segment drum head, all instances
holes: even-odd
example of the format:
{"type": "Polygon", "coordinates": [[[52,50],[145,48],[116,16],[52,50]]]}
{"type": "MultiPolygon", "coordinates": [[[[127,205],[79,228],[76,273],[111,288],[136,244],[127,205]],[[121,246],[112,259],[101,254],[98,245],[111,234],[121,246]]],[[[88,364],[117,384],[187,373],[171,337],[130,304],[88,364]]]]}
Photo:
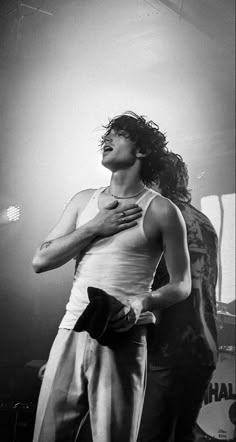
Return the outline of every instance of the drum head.
{"type": "Polygon", "coordinates": [[[225,351],[221,351],[219,355],[219,359],[214,373],[205,396],[198,418],[197,423],[205,436],[206,434],[206,439],[212,440],[211,439],[223,441],[231,441],[235,440],[235,432],[236,418],[235,414],[236,406],[235,381],[235,356],[234,352],[225,351]]]}

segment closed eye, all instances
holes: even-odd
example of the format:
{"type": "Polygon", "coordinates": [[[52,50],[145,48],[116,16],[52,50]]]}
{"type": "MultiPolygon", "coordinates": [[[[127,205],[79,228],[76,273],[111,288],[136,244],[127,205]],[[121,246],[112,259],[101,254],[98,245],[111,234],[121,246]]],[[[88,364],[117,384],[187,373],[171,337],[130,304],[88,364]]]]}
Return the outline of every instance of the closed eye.
{"type": "Polygon", "coordinates": [[[122,136],[126,138],[130,138],[129,133],[124,130],[118,130],[117,133],[118,136],[122,136]]]}

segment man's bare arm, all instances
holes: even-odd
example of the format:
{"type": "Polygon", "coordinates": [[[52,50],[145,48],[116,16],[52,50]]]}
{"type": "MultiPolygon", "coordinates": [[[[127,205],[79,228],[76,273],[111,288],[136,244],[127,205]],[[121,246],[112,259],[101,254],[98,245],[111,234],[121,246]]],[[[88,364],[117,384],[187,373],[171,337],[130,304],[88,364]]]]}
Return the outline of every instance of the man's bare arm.
{"type": "MultiPolygon", "coordinates": [[[[77,238],[75,234],[77,217],[78,217],[79,209],[84,207],[89,196],[92,195],[93,190],[88,190],[79,193],[73,197],[67,205],[59,221],[45,239],[45,240],[37,249],[32,262],[33,268],[36,273],[40,273],[61,266],[72,258],[77,254],[76,250],[77,238]]],[[[92,240],[88,231],[88,239],[92,240]]]]}
{"type": "Polygon", "coordinates": [[[33,260],[33,267],[36,273],[39,273],[53,269],[61,266],[73,258],[77,255],[97,236],[95,230],[87,226],[83,226],[78,229],[76,229],[72,232],[68,234],[53,240],[47,241],[40,246],[37,250],[33,260]]]}
{"type": "Polygon", "coordinates": [[[190,261],[187,243],[187,236],[185,223],[181,213],[177,207],[167,199],[158,200],[153,202],[151,218],[151,229],[154,233],[155,227],[161,235],[165,258],[170,278],[169,283],[157,290],[153,291],[150,295],[144,294],[143,297],[134,297],[130,298],[124,302],[124,308],[114,315],[115,324],[111,327],[117,331],[125,331],[131,328],[137,321],[141,313],[147,311],[158,311],[180,302],[188,297],[191,290],[190,261]],[[129,314],[131,320],[127,321],[127,314],[129,314]]]}
{"type": "Polygon", "coordinates": [[[148,297],[146,308],[148,310],[156,310],[169,307],[187,298],[191,291],[190,259],[188,250],[186,226],[182,215],[178,208],[175,205],[168,201],[165,210],[159,219],[161,228],[164,254],[167,267],[170,279],[168,284],[152,292],[152,296],[148,297]]]}
{"type": "Polygon", "coordinates": [[[56,268],[64,264],[76,256],[96,238],[109,236],[134,226],[137,224],[137,220],[141,215],[141,210],[136,204],[130,204],[120,210],[117,200],[107,205],[104,209],[100,210],[96,216],[90,221],[76,229],[76,223],[80,204],[84,205],[84,198],[87,202],[88,196],[84,191],[82,195],[79,194],[70,201],[58,223],[46,238],[44,243],[37,249],[33,261],[33,267],[36,273],[40,273],[46,271],[56,268]],[[125,212],[125,220],[124,217],[124,210],[125,212]]]}

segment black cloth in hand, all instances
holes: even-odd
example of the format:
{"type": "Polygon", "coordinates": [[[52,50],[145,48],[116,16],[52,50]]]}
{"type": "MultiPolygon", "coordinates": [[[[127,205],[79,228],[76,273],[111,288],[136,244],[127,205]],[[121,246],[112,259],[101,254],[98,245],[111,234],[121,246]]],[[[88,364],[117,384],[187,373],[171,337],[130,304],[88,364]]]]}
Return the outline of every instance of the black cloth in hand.
{"type": "Polygon", "coordinates": [[[101,289],[93,287],[88,287],[87,291],[88,291],[89,304],[79,318],[76,323],[73,330],[78,332],[87,331],[93,339],[95,339],[102,345],[106,345],[112,347],[119,341],[123,339],[125,334],[126,337],[128,332],[118,333],[109,328],[109,322],[113,315],[123,308],[123,304],[114,297],[108,294],[101,289]]]}

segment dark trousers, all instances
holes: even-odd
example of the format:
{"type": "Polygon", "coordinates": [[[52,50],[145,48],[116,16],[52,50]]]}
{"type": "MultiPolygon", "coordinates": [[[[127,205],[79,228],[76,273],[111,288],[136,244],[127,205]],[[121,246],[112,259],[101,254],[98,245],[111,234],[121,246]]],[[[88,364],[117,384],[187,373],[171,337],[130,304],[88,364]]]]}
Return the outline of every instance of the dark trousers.
{"type": "Polygon", "coordinates": [[[180,367],[148,369],[147,386],[141,423],[138,440],[138,442],[194,442],[194,430],[197,418],[204,396],[204,394],[210,381],[214,368],[198,366],[181,368],[180,367]]]}

